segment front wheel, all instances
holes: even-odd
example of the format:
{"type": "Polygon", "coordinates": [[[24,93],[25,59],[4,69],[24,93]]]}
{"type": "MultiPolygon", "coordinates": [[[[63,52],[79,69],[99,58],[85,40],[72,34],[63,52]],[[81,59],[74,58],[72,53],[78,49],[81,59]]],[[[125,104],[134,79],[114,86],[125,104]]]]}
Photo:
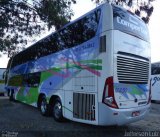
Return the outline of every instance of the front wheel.
{"type": "Polygon", "coordinates": [[[57,122],[62,122],[64,120],[62,110],[62,104],[59,98],[57,98],[54,102],[52,106],[52,113],[54,120],[59,121],[57,122]]]}

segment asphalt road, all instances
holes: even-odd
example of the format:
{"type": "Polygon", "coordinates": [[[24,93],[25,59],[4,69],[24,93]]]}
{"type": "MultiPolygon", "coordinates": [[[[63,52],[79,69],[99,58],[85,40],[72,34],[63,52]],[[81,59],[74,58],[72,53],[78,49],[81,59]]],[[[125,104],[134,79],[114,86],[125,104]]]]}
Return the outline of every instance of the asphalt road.
{"type": "Polygon", "coordinates": [[[141,136],[139,135],[146,136],[160,136],[160,104],[155,104],[155,103],[151,105],[151,110],[149,115],[146,119],[130,124],[123,126],[96,126],[79,123],[70,121],[67,121],[63,123],[58,123],[54,121],[52,117],[43,117],[37,109],[33,107],[17,102],[10,102],[7,97],[0,97],[0,136],[5,137],[50,137],[54,136],[61,137],[65,136],[66,137],[73,137],[71,136],[78,137],[92,137],[96,136],[99,137],[103,137],[136,136],[141,136]]]}

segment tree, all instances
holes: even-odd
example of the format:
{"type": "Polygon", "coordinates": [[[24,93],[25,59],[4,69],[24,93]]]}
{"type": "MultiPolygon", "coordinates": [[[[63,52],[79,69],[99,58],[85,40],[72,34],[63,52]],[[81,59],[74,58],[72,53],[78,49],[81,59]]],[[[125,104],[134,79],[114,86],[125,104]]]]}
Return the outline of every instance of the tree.
{"type": "Polygon", "coordinates": [[[141,17],[143,21],[147,24],[149,21],[150,17],[152,14],[154,8],[153,7],[151,3],[156,0],[91,0],[93,1],[97,4],[99,4],[107,1],[109,3],[116,4],[114,5],[119,5],[124,7],[126,6],[130,8],[131,9],[133,9],[133,12],[137,15],[141,17]]]}
{"type": "Polygon", "coordinates": [[[15,53],[23,49],[27,43],[27,41],[28,37],[32,37],[40,33],[47,28],[51,29],[54,25],[56,30],[71,20],[71,16],[73,16],[73,12],[71,9],[71,4],[75,4],[77,2],[74,0],[0,0],[0,52],[7,53],[9,57],[10,56],[11,56],[15,53]]]}

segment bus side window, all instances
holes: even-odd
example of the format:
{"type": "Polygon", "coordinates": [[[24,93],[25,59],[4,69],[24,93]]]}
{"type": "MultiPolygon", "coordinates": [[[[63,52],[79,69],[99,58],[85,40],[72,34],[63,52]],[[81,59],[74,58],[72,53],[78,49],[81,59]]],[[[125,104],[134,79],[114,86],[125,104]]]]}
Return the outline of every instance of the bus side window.
{"type": "Polygon", "coordinates": [[[152,67],[151,74],[152,75],[160,74],[160,67],[152,67]]]}
{"type": "Polygon", "coordinates": [[[26,86],[31,87],[35,87],[39,86],[40,80],[40,72],[35,72],[37,73],[33,73],[25,74],[23,77],[23,85],[26,86]]]}

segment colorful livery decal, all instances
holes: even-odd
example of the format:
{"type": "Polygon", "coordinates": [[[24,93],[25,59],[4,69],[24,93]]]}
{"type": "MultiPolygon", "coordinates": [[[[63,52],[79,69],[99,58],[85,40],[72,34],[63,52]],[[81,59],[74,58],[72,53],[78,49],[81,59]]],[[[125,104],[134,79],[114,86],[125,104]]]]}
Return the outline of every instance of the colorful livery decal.
{"type": "Polygon", "coordinates": [[[97,60],[84,60],[77,62],[66,62],[66,67],[64,68],[53,68],[46,71],[43,71],[39,74],[41,75],[40,78],[39,87],[24,87],[24,84],[22,83],[22,79],[24,79],[22,75],[21,76],[17,75],[18,76],[13,76],[11,80],[10,78],[10,85],[14,86],[21,84],[19,85],[22,85],[17,88],[15,87],[16,97],[17,100],[24,102],[28,104],[33,104],[37,102],[37,98],[36,98],[40,92],[44,92],[47,96],[52,95],[49,93],[52,93],[57,90],[63,88],[62,82],[64,84],[66,84],[67,81],[72,79],[74,76],[78,74],[79,70],[87,70],[88,72],[94,74],[92,75],[100,76],[100,70],[102,70],[102,65],[101,67],[102,62],[103,61],[99,59],[97,60]],[[68,79],[66,80],[63,79],[68,79]]]}
{"type": "Polygon", "coordinates": [[[146,100],[147,98],[147,92],[149,91],[148,89],[148,85],[146,84],[136,84],[132,85],[134,84],[128,84],[116,83],[115,82],[114,87],[116,93],[120,93],[121,95],[127,99],[135,99],[140,97],[141,99],[143,95],[144,96],[146,100]],[[129,96],[130,95],[132,96],[129,96]]]}

